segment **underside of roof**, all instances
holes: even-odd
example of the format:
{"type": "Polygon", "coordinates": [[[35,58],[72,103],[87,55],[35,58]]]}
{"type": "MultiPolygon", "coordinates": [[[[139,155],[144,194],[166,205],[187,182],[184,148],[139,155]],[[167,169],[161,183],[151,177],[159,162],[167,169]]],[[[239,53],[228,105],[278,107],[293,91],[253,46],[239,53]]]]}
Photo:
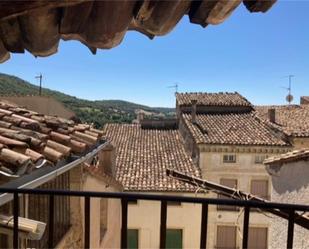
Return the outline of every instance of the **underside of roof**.
{"type": "Polygon", "coordinates": [[[41,0],[21,1],[13,0],[11,1],[0,1],[0,63],[10,58],[10,53],[22,53],[26,50],[36,56],[47,56],[57,52],[59,40],[78,40],[87,46],[94,54],[97,48],[110,49],[120,44],[127,30],[133,30],[141,32],[151,38],[169,33],[185,14],[189,16],[191,23],[199,24],[205,27],[209,24],[218,24],[224,21],[242,2],[250,12],[265,12],[274,4],[275,0],[172,0],[161,1],[157,0],[119,0],[115,1],[71,0],[41,0]]]}

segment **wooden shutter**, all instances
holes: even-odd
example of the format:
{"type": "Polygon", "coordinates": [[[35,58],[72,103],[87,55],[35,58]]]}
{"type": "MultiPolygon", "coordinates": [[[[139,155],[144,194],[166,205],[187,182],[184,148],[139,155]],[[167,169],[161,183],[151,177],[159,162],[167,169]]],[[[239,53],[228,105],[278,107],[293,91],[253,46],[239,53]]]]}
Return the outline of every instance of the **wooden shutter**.
{"type": "Polygon", "coordinates": [[[267,237],[268,229],[266,228],[262,228],[250,227],[249,229],[248,248],[253,249],[266,249],[267,247],[267,237]]]}
{"type": "Polygon", "coordinates": [[[166,232],[166,249],[182,249],[182,230],[180,229],[167,229],[166,232]]]}
{"type": "MultiPolygon", "coordinates": [[[[220,179],[220,184],[231,188],[237,188],[237,179],[220,179]]],[[[236,211],[240,209],[236,206],[219,205],[217,207],[218,210],[236,211]]],[[[220,194],[219,193],[218,198],[223,199],[232,199],[230,198],[220,194]]]]}
{"type": "Polygon", "coordinates": [[[217,226],[217,243],[216,248],[219,249],[235,249],[236,247],[236,226],[217,226]]]}
{"type": "Polygon", "coordinates": [[[252,194],[265,199],[269,199],[268,188],[268,180],[252,180],[251,183],[251,192],[252,194]]]}
{"type": "Polygon", "coordinates": [[[138,249],[138,230],[136,229],[128,229],[127,232],[127,248],[130,249],[138,249]]]}

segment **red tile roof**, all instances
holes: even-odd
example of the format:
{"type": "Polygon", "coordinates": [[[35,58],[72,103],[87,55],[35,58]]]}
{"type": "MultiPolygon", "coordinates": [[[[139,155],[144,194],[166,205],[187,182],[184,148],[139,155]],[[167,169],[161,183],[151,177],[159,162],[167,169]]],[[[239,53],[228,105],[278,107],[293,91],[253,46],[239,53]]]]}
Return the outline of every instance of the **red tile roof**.
{"type": "MultiPolygon", "coordinates": [[[[275,164],[278,165],[283,164],[281,163],[296,162],[302,160],[309,160],[309,149],[307,148],[308,149],[295,150],[281,155],[268,158],[264,161],[264,164],[269,165],[275,164]]],[[[309,167],[309,164],[308,165],[309,167]]]]}
{"type": "Polygon", "coordinates": [[[197,101],[197,105],[216,106],[243,106],[250,107],[252,106],[250,102],[245,98],[238,93],[236,92],[224,92],[214,93],[198,92],[194,92],[192,93],[178,93],[176,94],[176,98],[178,105],[182,106],[183,105],[191,105],[191,100],[195,100],[197,101]]]}
{"type": "Polygon", "coordinates": [[[6,102],[0,102],[0,174],[3,175],[16,177],[29,172],[41,166],[44,161],[50,164],[55,165],[73,155],[80,155],[84,153],[100,142],[102,135],[102,131],[96,130],[85,124],[76,124],[74,121],[52,116],[43,115],[6,102]]]}
{"type": "Polygon", "coordinates": [[[256,106],[255,108],[258,114],[266,123],[283,132],[288,136],[303,137],[309,137],[309,105],[284,105],[278,106],[256,106]],[[275,123],[269,122],[268,117],[268,109],[275,109],[275,123]]]}
{"type": "Polygon", "coordinates": [[[193,187],[183,183],[174,179],[167,177],[165,169],[169,168],[177,170],[187,174],[200,177],[200,173],[198,169],[194,164],[191,158],[187,155],[184,147],[182,138],[178,130],[166,130],[142,129],[140,125],[128,124],[108,124],[103,128],[107,139],[114,143],[116,150],[116,179],[122,183],[125,190],[136,191],[194,191],[193,187]]]}
{"type": "Polygon", "coordinates": [[[187,114],[182,114],[182,117],[185,123],[193,137],[196,143],[215,144],[244,145],[259,145],[282,146],[288,146],[288,144],[279,138],[275,136],[269,127],[261,122],[253,113],[228,113],[226,114],[198,114],[196,117],[196,123],[191,123],[191,115],[187,114]]]}

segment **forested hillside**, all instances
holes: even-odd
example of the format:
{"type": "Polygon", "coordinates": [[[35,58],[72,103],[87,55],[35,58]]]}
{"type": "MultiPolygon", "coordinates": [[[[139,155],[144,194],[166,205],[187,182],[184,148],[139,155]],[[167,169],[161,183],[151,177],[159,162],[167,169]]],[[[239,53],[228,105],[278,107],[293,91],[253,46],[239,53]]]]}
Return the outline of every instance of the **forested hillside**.
{"type": "MultiPolygon", "coordinates": [[[[83,122],[93,123],[98,129],[108,122],[121,123],[131,123],[136,117],[135,110],[141,109],[156,114],[162,113],[167,116],[174,114],[174,108],[154,108],[125,101],[121,100],[102,100],[92,101],[81,99],[60,92],[44,88],[42,90],[42,95],[53,97],[64,104],[68,108],[75,112],[77,117],[83,122]]],[[[0,95],[37,95],[39,90],[38,87],[17,77],[0,73],[0,95]]]]}

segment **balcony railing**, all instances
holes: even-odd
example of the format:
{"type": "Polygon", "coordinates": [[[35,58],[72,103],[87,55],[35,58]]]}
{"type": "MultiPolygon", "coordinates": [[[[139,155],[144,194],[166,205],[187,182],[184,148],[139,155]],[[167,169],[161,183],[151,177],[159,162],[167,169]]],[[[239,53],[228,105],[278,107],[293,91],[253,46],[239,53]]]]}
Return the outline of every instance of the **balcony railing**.
{"type": "MultiPolygon", "coordinates": [[[[14,222],[13,233],[13,248],[19,248],[18,231],[19,201],[19,195],[29,194],[40,195],[47,195],[49,198],[49,219],[48,226],[49,248],[53,248],[54,230],[54,197],[57,196],[83,197],[85,199],[84,206],[84,222],[85,226],[84,241],[84,248],[90,248],[90,198],[105,198],[120,199],[122,207],[121,211],[122,215],[121,238],[121,248],[127,248],[127,234],[128,212],[128,201],[145,200],[161,202],[160,241],[160,248],[165,248],[165,244],[167,224],[167,202],[176,202],[201,204],[202,208],[201,213],[200,248],[206,248],[207,240],[208,206],[211,205],[219,205],[238,206],[244,208],[243,238],[242,243],[242,248],[248,248],[248,241],[249,219],[251,208],[258,208],[262,210],[284,210],[287,214],[288,223],[287,232],[287,248],[293,248],[294,223],[298,223],[298,212],[309,212],[309,205],[301,205],[265,202],[261,202],[240,200],[218,199],[208,198],[162,195],[127,193],[76,191],[55,190],[37,189],[16,189],[0,188],[0,193],[8,193],[13,194],[13,217],[14,222]]],[[[309,223],[302,226],[309,229],[309,223]]]]}

